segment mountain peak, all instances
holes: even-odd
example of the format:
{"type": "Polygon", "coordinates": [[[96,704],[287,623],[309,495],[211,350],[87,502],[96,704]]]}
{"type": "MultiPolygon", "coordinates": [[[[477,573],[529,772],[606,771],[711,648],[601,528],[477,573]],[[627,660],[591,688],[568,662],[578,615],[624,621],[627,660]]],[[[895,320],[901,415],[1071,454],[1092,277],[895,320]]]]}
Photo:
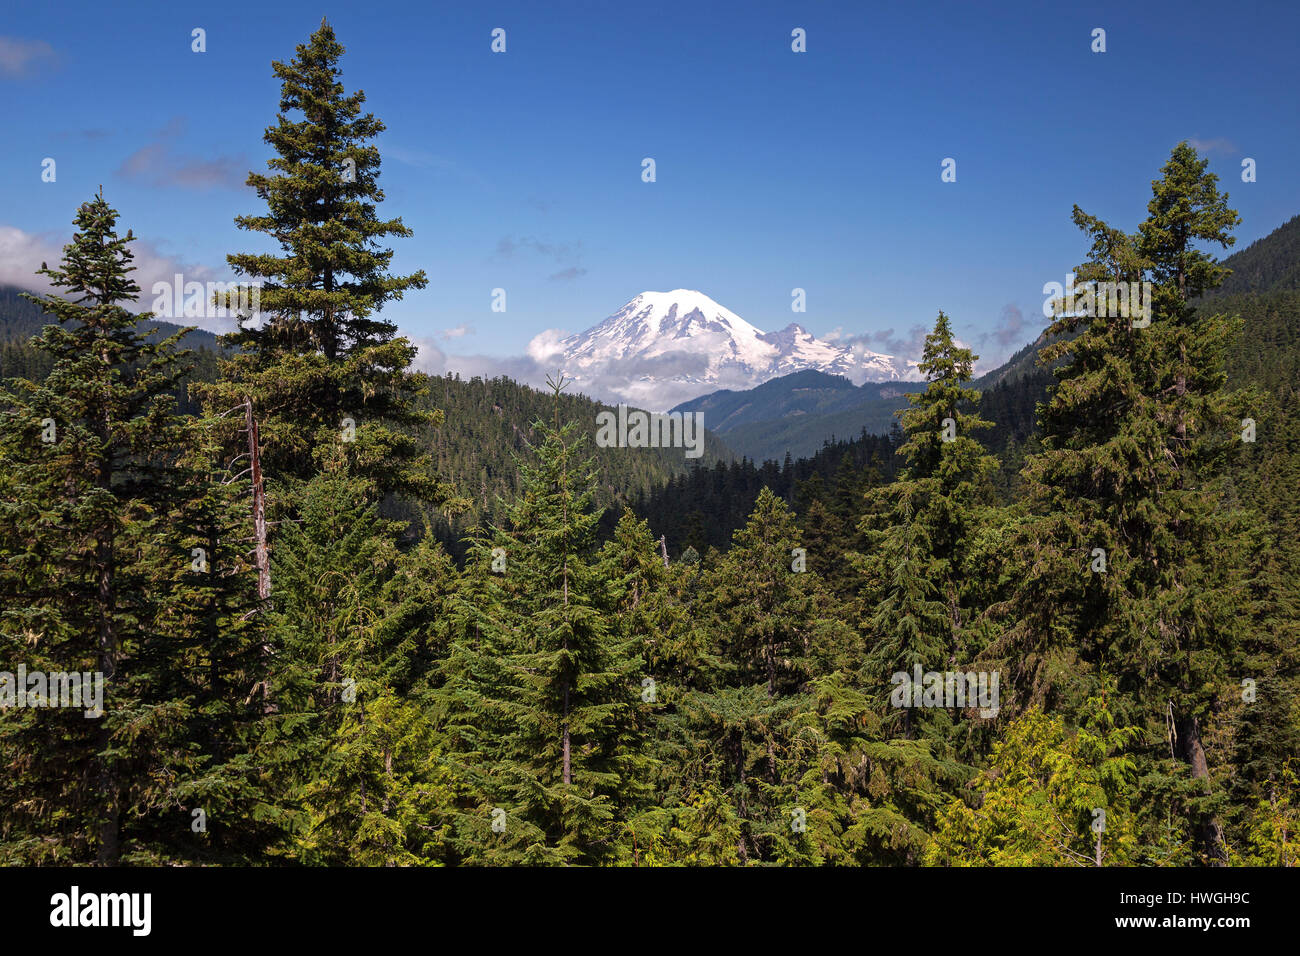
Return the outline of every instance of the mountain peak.
{"type": "Polygon", "coordinates": [[[646,290],[634,297],[628,304],[639,303],[644,305],[663,306],[667,307],[675,304],[680,307],[687,307],[705,310],[722,308],[718,303],[706,294],[697,290],[680,288],[665,292],[646,290]]]}
{"type": "Polygon", "coordinates": [[[664,292],[649,290],[641,292],[600,323],[559,343],[565,373],[574,379],[578,387],[601,398],[628,402],[644,408],[661,409],[721,388],[748,389],[780,376],[808,369],[844,376],[855,383],[896,380],[905,369],[890,357],[820,340],[794,321],[778,332],[765,333],[699,290],[679,288],[664,292]]]}

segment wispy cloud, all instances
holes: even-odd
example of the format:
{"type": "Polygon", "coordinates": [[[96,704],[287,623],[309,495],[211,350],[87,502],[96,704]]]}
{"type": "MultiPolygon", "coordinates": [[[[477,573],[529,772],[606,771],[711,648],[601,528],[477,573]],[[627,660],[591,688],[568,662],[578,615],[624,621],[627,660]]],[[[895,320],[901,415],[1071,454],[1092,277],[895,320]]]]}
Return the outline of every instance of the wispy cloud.
{"type": "Polygon", "coordinates": [[[32,74],[41,66],[54,65],[57,61],[57,54],[48,42],[37,40],[28,40],[15,37],[0,36],[0,74],[10,77],[20,77],[32,74]]]}
{"type": "Polygon", "coordinates": [[[1002,347],[1015,349],[1024,344],[1030,328],[1019,308],[1013,304],[1008,304],[1003,307],[1000,318],[994,329],[981,335],[979,339],[981,343],[992,340],[1002,347]]]}
{"type": "Polygon", "coordinates": [[[244,186],[250,166],[248,160],[242,155],[233,156],[201,157],[183,155],[177,148],[177,142],[184,132],[185,121],[179,117],[173,119],[148,143],[127,157],[116,172],[124,178],[159,187],[174,187],[204,190],[214,188],[240,189],[244,186]]]}
{"type": "MultiPolygon", "coordinates": [[[[0,283],[43,294],[53,291],[44,275],[36,274],[43,261],[55,269],[63,259],[63,244],[71,239],[70,235],[61,240],[56,235],[30,233],[13,226],[0,225],[0,283]]],[[[166,283],[170,288],[177,273],[182,275],[185,282],[195,281],[200,282],[217,281],[220,277],[217,271],[209,267],[187,262],[176,256],[164,252],[151,242],[137,239],[129,246],[134,256],[132,278],[141,289],[134,311],[147,312],[154,300],[153,289],[155,283],[166,283]]],[[[232,331],[233,323],[228,319],[212,319],[194,318],[174,320],[179,324],[196,325],[214,332],[232,331]]]]}
{"type": "Polygon", "coordinates": [[[516,239],[508,234],[497,242],[496,256],[503,258],[509,258],[521,251],[530,251],[561,262],[577,258],[581,255],[581,242],[572,243],[541,240],[531,236],[527,236],[516,239]]]}
{"type": "Polygon", "coordinates": [[[905,334],[898,334],[893,327],[866,333],[846,335],[840,327],[823,336],[824,340],[849,348],[854,358],[860,361],[866,358],[868,352],[886,355],[900,375],[906,377],[914,373],[914,366],[921,356],[926,335],[929,330],[923,325],[917,324],[910,327],[905,334]]]}
{"type": "Polygon", "coordinates": [[[583,267],[575,267],[577,266],[564,269],[547,277],[551,280],[570,280],[575,279],[587,273],[587,269],[583,267]]]}
{"type": "Polygon", "coordinates": [[[381,157],[392,159],[411,167],[461,179],[488,190],[492,188],[487,179],[476,170],[456,161],[421,150],[386,143],[381,146],[381,157]]]}
{"type": "Polygon", "coordinates": [[[1013,354],[1033,339],[1041,330],[1034,322],[1026,319],[1021,309],[1015,305],[1009,303],[1003,306],[999,319],[993,328],[980,334],[976,339],[979,344],[979,360],[976,364],[976,372],[982,372],[996,368],[1001,365],[1013,354]]]}
{"type": "Polygon", "coordinates": [[[112,130],[100,128],[87,128],[85,129],[61,131],[53,135],[58,140],[81,139],[89,141],[96,141],[108,138],[114,134],[112,130]]]}
{"type": "Polygon", "coordinates": [[[1225,138],[1209,138],[1193,137],[1188,140],[1189,144],[1200,153],[1230,155],[1241,151],[1234,143],[1225,138]]]}
{"type": "Polygon", "coordinates": [[[521,383],[541,388],[545,385],[547,375],[556,372],[564,365],[563,350],[560,344],[570,333],[560,329],[548,329],[533,337],[526,348],[526,354],[506,357],[477,354],[449,354],[441,348],[437,338],[408,336],[417,347],[416,368],[427,373],[437,375],[454,372],[468,378],[476,376],[491,377],[505,375],[521,383]]]}
{"type": "Polygon", "coordinates": [[[548,279],[555,281],[573,280],[587,274],[587,269],[581,265],[582,249],[582,242],[556,242],[529,236],[516,238],[512,235],[506,235],[499,240],[493,258],[502,259],[511,259],[520,253],[529,253],[550,259],[563,268],[549,275],[548,279]]]}

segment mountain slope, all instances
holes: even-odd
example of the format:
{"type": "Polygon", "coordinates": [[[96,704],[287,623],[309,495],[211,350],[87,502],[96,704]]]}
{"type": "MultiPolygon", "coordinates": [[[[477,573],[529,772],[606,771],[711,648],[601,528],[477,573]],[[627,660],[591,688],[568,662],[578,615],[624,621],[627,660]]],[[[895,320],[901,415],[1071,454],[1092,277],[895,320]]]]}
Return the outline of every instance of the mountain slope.
{"type": "Polygon", "coordinates": [[[673,411],[702,412],[707,428],[717,432],[735,453],[758,461],[783,459],[787,452],[795,457],[808,457],[818,452],[827,440],[853,438],[865,429],[869,434],[887,434],[896,410],[907,405],[906,395],[924,388],[921,382],[867,383],[857,387],[846,378],[814,370],[807,370],[773,379],[753,389],[742,391],[724,390],[680,404],[673,411]]]}
{"type": "MultiPolygon", "coordinates": [[[[23,297],[25,290],[10,286],[0,285],[0,342],[26,342],[54,320],[35,303],[23,297]]],[[[217,348],[217,336],[213,333],[199,329],[194,329],[186,334],[182,341],[183,348],[217,348]]],[[[159,329],[163,334],[157,338],[163,338],[186,326],[162,320],[147,320],[144,324],[145,329],[159,329]]]]}
{"type": "Polygon", "coordinates": [[[1266,236],[1227,257],[1221,263],[1234,271],[1221,286],[1213,291],[1205,298],[1229,297],[1247,293],[1256,294],[1300,289],[1300,214],[1288,221],[1266,236]]]}
{"type": "MultiPolygon", "coordinates": [[[[43,379],[50,369],[50,357],[29,344],[31,339],[54,320],[36,304],[22,297],[23,290],[8,286],[0,286],[0,379],[13,378],[43,379]]],[[[190,401],[188,394],[188,381],[210,381],[216,374],[217,357],[220,352],[216,335],[196,328],[181,338],[181,347],[192,351],[189,361],[194,365],[193,373],[175,391],[178,408],[189,415],[199,410],[197,402],[190,401]]],[[[143,328],[157,330],[155,341],[160,341],[184,327],[166,321],[148,320],[143,323],[143,328]]]]}

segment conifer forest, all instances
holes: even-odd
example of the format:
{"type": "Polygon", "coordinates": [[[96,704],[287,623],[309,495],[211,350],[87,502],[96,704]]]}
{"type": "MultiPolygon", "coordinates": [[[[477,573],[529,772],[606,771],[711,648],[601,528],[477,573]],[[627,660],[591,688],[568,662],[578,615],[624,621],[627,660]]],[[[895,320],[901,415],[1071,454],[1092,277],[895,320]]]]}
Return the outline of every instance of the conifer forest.
{"type": "MultiPolygon", "coordinates": [[[[428,349],[391,316],[405,303],[436,315],[447,270],[402,253],[423,234],[461,226],[410,213],[411,188],[385,190],[389,143],[415,133],[377,115],[385,98],[365,93],[381,54],[317,13],[296,15],[291,40],[255,80],[275,97],[239,103],[265,131],[224,222],[226,282],[159,295],[146,281],[164,235],[142,238],[107,169],[74,197],[72,156],[59,162],[61,229],[47,259],[0,289],[0,863],[7,867],[991,867],[1288,868],[1300,863],[1300,220],[1249,220],[1255,179],[1190,130],[1153,150],[1113,139],[1128,171],[1112,191],[1054,146],[1032,161],[1057,164],[1076,199],[1052,215],[1071,243],[1041,323],[1030,316],[1003,363],[983,365],[968,302],[945,287],[911,292],[925,323],[896,391],[883,389],[857,427],[858,381],[782,380],[694,414],[602,391],[576,345],[535,377],[430,366],[428,349]],[[761,458],[742,450],[762,430],[776,445],[802,433],[817,450],[761,458]],[[188,319],[191,305],[230,320],[222,330],[188,319]]],[[[645,180],[633,139],[632,184],[664,191],[691,171],[665,147],[645,180]]],[[[962,179],[926,158],[927,189],[975,190],[976,160],[956,148],[962,179]]],[[[499,41],[511,58],[527,55],[518,29],[499,41]]],[[[501,257],[550,254],[519,239],[501,257]]],[[[831,37],[808,28],[809,61],[831,37]]],[[[484,25],[481,57],[498,37],[484,25]]]]}

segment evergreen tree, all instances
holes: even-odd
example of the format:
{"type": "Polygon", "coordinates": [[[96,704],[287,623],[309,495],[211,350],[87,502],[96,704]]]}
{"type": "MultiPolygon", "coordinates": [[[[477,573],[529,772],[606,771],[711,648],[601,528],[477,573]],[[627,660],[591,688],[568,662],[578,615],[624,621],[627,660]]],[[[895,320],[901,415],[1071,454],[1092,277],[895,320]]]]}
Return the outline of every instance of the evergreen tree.
{"type": "Polygon", "coordinates": [[[261,759],[257,744],[268,730],[266,700],[261,691],[268,676],[265,617],[257,589],[257,570],[253,554],[253,523],[240,462],[224,463],[219,420],[197,418],[189,423],[190,444],[175,466],[177,484],[187,490],[166,517],[182,559],[168,561],[165,586],[173,596],[159,629],[167,635],[166,656],[152,662],[172,688],[171,695],[189,700],[187,775],[177,779],[174,792],[179,808],[161,819],[176,855],[192,862],[242,864],[262,860],[284,840],[282,808],[277,805],[273,775],[261,759]],[[203,826],[195,826],[195,810],[201,811],[203,826]]]}
{"type": "Polygon", "coordinates": [[[716,684],[685,694],[680,703],[688,742],[683,760],[702,765],[707,775],[688,784],[683,803],[714,787],[730,793],[738,826],[736,856],[743,863],[775,859],[809,859],[807,846],[792,847],[787,840],[793,813],[799,806],[798,782],[805,771],[795,758],[794,718],[807,704],[809,681],[848,665],[858,650],[858,641],[824,584],[807,567],[806,549],[800,545],[798,528],[787,505],[764,486],[748,523],[735,533],[733,545],[707,577],[697,612],[708,626],[721,665],[716,684]]]}
{"type": "Polygon", "coordinates": [[[1136,766],[1125,750],[1141,732],[1138,728],[1116,726],[1103,698],[1090,700],[1087,726],[1071,732],[1063,720],[1032,709],[1008,725],[1006,737],[995,745],[991,768],[977,781],[982,788],[977,811],[955,796],[940,816],[937,831],[924,856],[928,865],[985,866],[1078,866],[1131,865],[1143,862],[1141,841],[1130,804],[1135,794],[1136,766]]]}
{"type": "Polygon", "coordinates": [[[424,695],[416,633],[393,625],[392,616],[404,613],[393,589],[400,571],[438,561],[418,554],[419,565],[396,549],[397,523],[380,518],[362,480],[326,473],[315,478],[302,489],[300,519],[282,528],[276,544],[276,592],[270,622],[275,652],[271,679],[275,713],[264,720],[271,729],[257,747],[262,761],[274,770],[291,844],[280,850],[306,862],[404,865],[443,858],[442,816],[452,802],[453,775],[440,755],[424,695]]]}
{"type": "MultiPolygon", "coordinates": [[[[264,138],[276,153],[268,162],[271,174],[251,173],[247,181],[267,205],[266,214],[237,216],[238,227],[274,238],[281,253],[241,253],[226,257],[236,273],[260,284],[258,317],[245,316],[227,343],[238,350],[223,363],[223,379],[206,391],[210,405],[220,411],[251,398],[260,423],[264,471],[274,480],[311,477],[328,460],[343,459],[372,484],[376,495],[398,490],[436,501],[448,493],[433,481],[429,457],[419,441],[418,428],[440,422],[439,416],[419,410],[414,401],[427,386],[408,370],[416,351],[390,321],[377,317],[384,304],[426,284],[424,272],[397,277],[387,272],[394,252],[379,245],[386,237],[412,235],[400,218],[381,220],[375,210],[382,199],[379,150],[371,141],[386,128],[373,114],[363,112],[364,92],[345,93],[338,63],[344,51],[325,20],[290,63],[272,63],[282,85],[279,116],[264,138]]],[[[223,293],[222,306],[234,309],[235,296],[223,293]]]]}
{"type": "Polygon", "coordinates": [[[174,409],[173,389],[185,370],[176,346],[180,334],[152,341],[127,305],[137,298],[130,233],[117,234],[117,214],[100,194],[79,209],[61,267],[40,269],[57,294],[31,298],[60,323],[47,325],[34,345],[50,359],[50,372],[42,382],[13,381],[0,396],[5,422],[0,431],[0,473],[4,473],[0,548],[7,558],[0,567],[0,658],[33,672],[93,674],[102,681],[102,715],[82,716],[93,708],[20,707],[0,714],[0,749],[6,768],[0,790],[6,809],[1,843],[8,862],[117,862],[156,859],[155,818],[176,802],[176,782],[191,770],[185,739],[194,701],[174,676],[169,636],[173,571],[189,566],[190,556],[166,519],[186,493],[176,464],[188,436],[174,409]]]}
{"type": "MultiPolygon", "coordinates": [[[[871,645],[868,660],[869,680],[884,690],[895,673],[911,674],[917,664],[925,671],[945,671],[952,664],[971,662],[980,649],[966,631],[977,610],[972,604],[972,580],[967,567],[970,540],[981,520],[981,493],[996,464],[972,435],[989,424],[967,409],[978,401],[979,394],[968,386],[976,356],[955,343],[948,317],[940,311],[933,331],[927,336],[919,369],[929,380],[925,391],[907,396],[911,405],[901,416],[904,441],[897,451],[907,463],[895,482],[870,491],[862,529],[867,539],[868,556],[861,563],[865,578],[864,599],[871,645]]],[[[903,708],[890,723],[900,724],[903,737],[915,734],[913,708],[903,708]]],[[[926,713],[922,721],[935,724],[935,733],[941,737],[948,722],[947,714],[926,713]]]]}
{"type": "Polygon", "coordinates": [[[519,460],[523,496],[503,506],[503,522],[491,533],[480,534],[472,547],[468,586],[457,602],[457,625],[439,698],[445,713],[444,732],[475,796],[458,818],[457,846],[471,862],[598,863],[618,859],[620,837],[645,779],[644,755],[635,708],[640,705],[640,651],[621,642],[609,614],[610,586],[596,564],[594,533],[600,515],[592,510],[594,476],[575,423],[560,424],[558,399],[564,380],[552,384],[556,399],[554,420],[533,426],[540,439],[533,461],[519,460]]]}
{"type": "MultiPolygon", "coordinates": [[[[1195,310],[1190,302],[1221,282],[1226,272],[1197,243],[1232,244],[1228,230],[1239,221],[1194,149],[1181,142],[1154,183],[1147,217],[1131,236],[1075,208],[1074,221],[1093,238],[1089,259],[1077,272],[1084,282],[1153,284],[1147,316],[1129,315],[1129,309],[1090,308],[1091,290],[1076,311],[1060,313],[1047,332],[1061,337],[1040,354],[1045,365],[1063,359],[1049,400],[1041,409],[1043,451],[1026,462],[1025,476],[1040,517],[1031,527],[1026,574],[1017,596],[1019,621],[1002,645],[1023,683],[1039,700],[1075,709],[1095,691],[1101,667],[1117,675],[1126,720],[1146,723],[1150,740],[1163,743],[1148,756],[1171,751],[1182,766],[1169,785],[1178,786],[1203,859],[1220,864],[1226,856],[1205,747],[1206,727],[1222,707],[1228,649],[1239,642],[1244,621],[1242,555],[1227,530],[1233,517],[1220,507],[1220,477],[1240,416],[1225,388],[1224,355],[1237,323],[1195,310]]],[[[1164,786],[1165,770],[1153,766],[1152,786],[1164,786]]]]}

